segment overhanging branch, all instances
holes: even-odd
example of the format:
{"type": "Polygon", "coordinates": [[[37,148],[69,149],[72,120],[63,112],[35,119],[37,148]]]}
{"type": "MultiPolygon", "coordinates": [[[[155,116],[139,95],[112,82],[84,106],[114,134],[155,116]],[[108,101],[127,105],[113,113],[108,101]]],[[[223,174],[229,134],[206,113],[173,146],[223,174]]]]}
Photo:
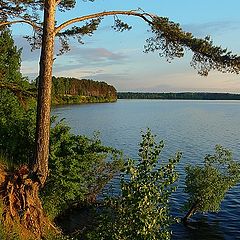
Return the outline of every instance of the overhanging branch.
{"type": "Polygon", "coordinates": [[[85,21],[91,19],[107,16],[121,15],[136,16],[141,18],[145,21],[150,24],[152,24],[152,21],[148,19],[148,17],[152,19],[153,19],[154,16],[150,14],[146,13],[140,13],[136,11],[130,10],[132,11],[106,11],[88,15],[71,19],[63,23],[57,27],[55,29],[55,34],[59,33],[61,30],[65,28],[74,23],[85,21]]]}

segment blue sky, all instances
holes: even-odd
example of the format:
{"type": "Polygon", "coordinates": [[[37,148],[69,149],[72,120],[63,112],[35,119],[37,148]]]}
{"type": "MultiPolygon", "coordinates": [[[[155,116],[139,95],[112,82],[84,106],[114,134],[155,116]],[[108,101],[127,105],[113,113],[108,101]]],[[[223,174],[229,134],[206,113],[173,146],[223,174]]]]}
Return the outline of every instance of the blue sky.
{"type": "MultiPolygon", "coordinates": [[[[54,65],[54,75],[81,78],[88,78],[100,81],[104,81],[115,86],[118,91],[174,92],[191,91],[228,92],[235,92],[240,93],[240,76],[232,74],[224,74],[216,72],[211,72],[208,77],[202,77],[198,75],[195,70],[190,67],[191,53],[187,53],[183,59],[176,59],[171,63],[167,63],[165,59],[158,56],[157,52],[147,54],[143,53],[143,47],[146,39],[149,35],[148,31],[148,26],[142,21],[133,17],[127,18],[127,22],[134,27],[130,32],[115,33],[110,27],[113,23],[113,19],[109,17],[102,22],[98,31],[91,37],[84,37],[85,44],[81,45],[73,41],[71,45],[72,49],[70,52],[57,58],[54,65]]],[[[240,4],[240,0],[203,0],[199,1],[185,0],[96,0],[94,3],[86,1],[78,0],[75,9],[62,13],[58,13],[57,18],[58,24],[70,18],[106,10],[129,10],[141,8],[148,12],[167,17],[171,20],[179,23],[184,30],[193,32],[195,36],[200,37],[210,35],[216,45],[220,45],[227,48],[235,53],[240,55],[240,13],[239,15],[240,4]]],[[[18,46],[23,47],[22,66],[22,70],[23,74],[32,78],[36,77],[38,72],[39,51],[31,52],[25,40],[20,37],[20,34],[32,34],[30,27],[25,28],[20,25],[12,29],[18,46]]]]}

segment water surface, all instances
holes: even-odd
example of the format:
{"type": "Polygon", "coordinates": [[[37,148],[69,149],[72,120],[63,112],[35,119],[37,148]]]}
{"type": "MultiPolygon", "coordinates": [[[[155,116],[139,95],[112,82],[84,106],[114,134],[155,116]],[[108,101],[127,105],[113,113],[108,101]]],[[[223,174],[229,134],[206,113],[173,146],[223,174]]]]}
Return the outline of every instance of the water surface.
{"type": "MultiPolygon", "coordinates": [[[[65,118],[67,123],[71,126],[74,133],[92,136],[94,131],[100,131],[103,144],[115,147],[124,151],[125,155],[133,158],[137,158],[138,144],[141,138],[141,131],[145,131],[149,127],[159,140],[163,139],[165,142],[165,147],[161,157],[166,159],[177,151],[181,151],[183,156],[178,167],[180,174],[179,188],[172,198],[173,206],[172,213],[177,216],[182,216],[179,210],[183,203],[186,197],[183,192],[184,176],[184,166],[189,163],[194,164],[200,164],[206,154],[214,152],[214,148],[216,144],[220,144],[232,150],[235,159],[240,159],[240,101],[202,101],[180,100],[119,100],[115,103],[72,105],[68,105],[56,107],[52,110],[52,114],[57,115],[61,118],[65,118]]],[[[184,227],[180,224],[173,226],[173,239],[209,239],[240,239],[240,186],[236,186],[227,195],[222,205],[222,210],[218,213],[216,213],[194,216],[200,221],[191,228],[184,227]]]]}

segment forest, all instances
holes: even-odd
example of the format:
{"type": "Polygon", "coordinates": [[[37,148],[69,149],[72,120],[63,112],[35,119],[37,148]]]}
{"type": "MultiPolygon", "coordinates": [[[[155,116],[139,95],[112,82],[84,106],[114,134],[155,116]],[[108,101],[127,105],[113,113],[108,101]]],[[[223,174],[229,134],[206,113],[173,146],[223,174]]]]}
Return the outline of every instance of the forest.
{"type": "Polygon", "coordinates": [[[118,92],[117,95],[118,99],[165,99],[194,100],[240,100],[240,94],[224,93],[219,93],[199,92],[191,92],[171,93],[173,92],[165,93],[159,93],[129,92],[118,92]]]}
{"type": "Polygon", "coordinates": [[[113,102],[117,100],[117,96],[116,89],[112,86],[104,82],[100,82],[87,79],[82,79],[80,80],[75,78],[57,77],[53,77],[52,80],[53,85],[52,90],[52,104],[56,105],[57,104],[69,104],[86,103],[109,102],[113,102]]]}

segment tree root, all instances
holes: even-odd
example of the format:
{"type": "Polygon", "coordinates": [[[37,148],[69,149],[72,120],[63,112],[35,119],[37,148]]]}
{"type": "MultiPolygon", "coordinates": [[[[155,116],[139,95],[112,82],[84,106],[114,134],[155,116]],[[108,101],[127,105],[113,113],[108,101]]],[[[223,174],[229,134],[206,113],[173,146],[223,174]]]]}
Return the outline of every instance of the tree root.
{"type": "Polygon", "coordinates": [[[29,177],[30,173],[28,167],[24,165],[17,170],[12,173],[8,173],[2,169],[0,171],[0,197],[2,201],[3,205],[2,213],[2,220],[5,232],[8,237],[14,233],[19,235],[20,239],[41,239],[50,232],[60,232],[49,220],[45,215],[43,210],[41,201],[38,195],[40,186],[38,181],[34,181],[29,177]]]}

